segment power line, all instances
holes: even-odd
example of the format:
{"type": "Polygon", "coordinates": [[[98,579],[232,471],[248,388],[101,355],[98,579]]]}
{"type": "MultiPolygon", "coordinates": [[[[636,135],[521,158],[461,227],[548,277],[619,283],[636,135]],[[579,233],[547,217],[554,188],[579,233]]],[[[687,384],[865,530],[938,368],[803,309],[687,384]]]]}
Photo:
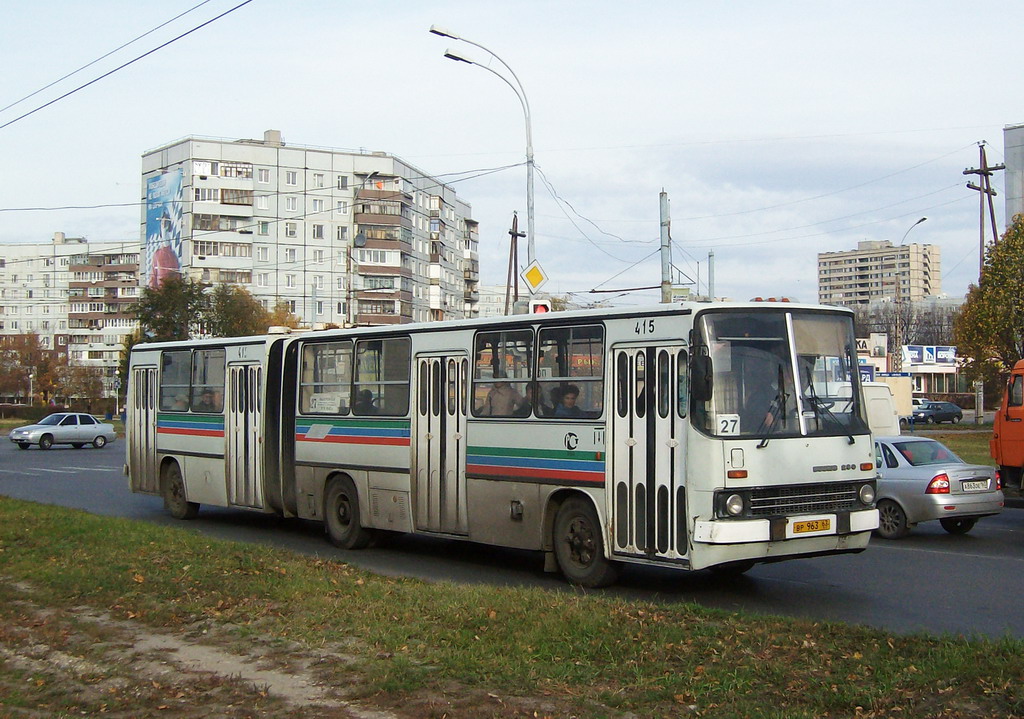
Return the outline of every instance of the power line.
{"type": "Polygon", "coordinates": [[[154,53],[210,24],[252,2],[252,0],[245,0],[234,7],[199,25],[113,69],[67,92],[52,100],[1,125],[0,130],[5,128],[80,91],[154,53]]]}
{"type": "Polygon", "coordinates": [[[69,73],[68,73],[18,100],[0,109],[1,113],[25,101],[84,70],[162,28],[188,14],[211,1],[212,0],[204,0],[202,2],[168,20],[99,57],[69,73]]]}

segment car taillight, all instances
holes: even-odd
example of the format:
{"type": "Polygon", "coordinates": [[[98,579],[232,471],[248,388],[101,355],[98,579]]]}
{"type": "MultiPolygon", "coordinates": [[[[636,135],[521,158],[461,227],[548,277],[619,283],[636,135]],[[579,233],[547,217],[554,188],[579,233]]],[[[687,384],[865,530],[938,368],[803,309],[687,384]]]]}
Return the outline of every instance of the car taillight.
{"type": "Polygon", "coordinates": [[[950,485],[948,477],[944,472],[935,476],[930,482],[926,490],[925,494],[948,494],[950,491],[950,485]]]}
{"type": "Polygon", "coordinates": [[[997,468],[995,471],[995,482],[997,490],[1002,490],[1003,486],[1001,475],[1001,471],[997,468]]]}

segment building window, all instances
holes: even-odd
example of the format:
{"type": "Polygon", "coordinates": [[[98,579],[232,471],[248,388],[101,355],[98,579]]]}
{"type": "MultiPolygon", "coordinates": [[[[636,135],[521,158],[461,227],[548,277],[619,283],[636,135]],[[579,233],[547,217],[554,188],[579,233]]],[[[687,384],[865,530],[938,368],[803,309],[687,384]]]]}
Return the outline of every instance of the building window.
{"type": "Polygon", "coordinates": [[[293,222],[285,222],[285,236],[291,238],[295,238],[297,235],[297,224],[293,222]]]}
{"type": "Polygon", "coordinates": [[[337,239],[341,241],[347,241],[347,226],[337,226],[337,239]]]}
{"type": "Polygon", "coordinates": [[[265,287],[269,286],[269,273],[259,273],[257,276],[257,287],[265,287]]]}
{"type": "Polygon", "coordinates": [[[312,279],[312,287],[318,290],[323,290],[324,286],[323,276],[319,275],[314,275],[312,279]]]}
{"type": "Polygon", "coordinates": [[[264,262],[269,261],[269,248],[265,246],[261,246],[257,248],[257,260],[264,262]]]}
{"type": "Polygon", "coordinates": [[[325,250],[313,250],[313,262],[316,264],[323,264],[325,257],[325,250]]]}
{"type": "Polygon", "coordinates": [[[297,179],[297,171],[286,171],[286,185],[296,186],[298,184],[297,179]]]}
{"type": "Polygon", "coordinates": [[[266,221],[259,221],[258,224],[258,234],[262,236],[268,236],[270,223],[266,221]]]}
{"type": "Polygon", "coordinates": [[[291,211],[293,212],[297,210],[297,197],[286,197],[285,202],[285,207],[286,211],[291,211]]]}
{"type": "Polygon", "coordinates": [[[312,208],[313,212],[319,213],[324,211],[325,207],[325,201],[322,199],[312,199],[312,208]]]}
{"type": "Polygon", "coordinates": [[[316,301],[316,313],[319,317],[324,315],[324,301],[316,301]]]}
{"type": "Polygon", "coordinates": [[[220,163],[220,175],[223,177],[245,178],[252,179],[252,167],[250,163],[232,162],[220,163]]]}
{"type": "Polygon", "coordinates": [[[295,274],[285,274],[285,286],[288,288],[293,288],[296,286],[295,281],[295,274]]]}
{"type": "Polygon", "coordinates": [[[224,188],[221,192],[221,202],[224,204],[252,206],[253,202],[253,191],[249,189],[238,189],[224,188]]]}
{"type": "Polygon", "coordinates": [[[265,195],[260,195],[255,198],[255,208],[262,210],[269,210],[269,196],[265,195]]]}
{"type": "Polygon", "coordinates": [[[341,200],[337,200],[336,211],[340,214],[348,214],[348,205],[347,201],[341,200]]]}
{"type": "Polygon", "coordinates": [[[257,170],[257,181],[261,183],[268,184],[270,181],[270,173],[269,169],[265,168],[261,168],[257,170]]]}
{"type": "Polygon", "coordinates": [[[290,263],[296,263],[296,248],[285,248],[285,262],[290,263]]]}
{"type": "Polygon", "coordinates": [[[315,173],[313,176],[313,186],[319,188],[324,187],[325,179],[325,175],[322,173],[315,173]]]}
{"type": "Polygon", "coordinates": [[[194,200],[197,201],[220,202],[220,190],[217,188],[195,187],[194,190],[194,200]]]}
{"type": "Polygon", "coordinates": [[[348,179],[349,179],[347,175],[339,175],[337,179],[338,179],[337,185],[338,189],[348,189],[348,179]]]}
{"type": "Polygon", "coordinates": [[[324,225],[320,224],[313,224],[312,227],[312,239],[324,239],[324,225]]]}

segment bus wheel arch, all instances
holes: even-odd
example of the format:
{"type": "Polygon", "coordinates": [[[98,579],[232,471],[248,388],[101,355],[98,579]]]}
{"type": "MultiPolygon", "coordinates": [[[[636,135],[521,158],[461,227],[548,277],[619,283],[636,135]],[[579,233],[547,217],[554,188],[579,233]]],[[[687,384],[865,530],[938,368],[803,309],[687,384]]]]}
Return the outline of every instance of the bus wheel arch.
{"type": "Polygon", "coordinates": [[[186,493],[186,488],[180,466],[176,460],[171,458],[166,458],[161,465],[160,472],[161,481],[160,486],[165,507],[174,518],[184,520],[194,519],[198,514],[200,504],[188,501],[186,493]]]}
{"type": "Polygon", "coordinates": [[[323,513],[326,532],[331,543],[343,549],[359,549],[367,547],[373,538],[373,531],[362,526],[359,496],[353,479],[346,473],[337,473],[328,477],[324,491],[323,513]]]}
{"type": "Polygon", "coordinates": [[[601,587],[614,583],[618,575],[618,565],[605,557],[606,532],[600,521],[600,517],[593,499],[585,493],[572,491],[558,492],[550,498],[545,523],[545,549],[554,555],[558,568],[570,583],[585,587],[601,587]]]}

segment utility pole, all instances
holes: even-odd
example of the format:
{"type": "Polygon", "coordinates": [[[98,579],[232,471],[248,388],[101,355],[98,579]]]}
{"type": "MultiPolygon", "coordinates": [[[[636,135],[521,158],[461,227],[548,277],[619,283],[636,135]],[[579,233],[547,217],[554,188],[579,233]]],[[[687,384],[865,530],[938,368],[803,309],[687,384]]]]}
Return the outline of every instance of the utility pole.
{"type": "Polygon", "coordinates": [[[510,310],[519,299],[518,290],[518,239],[528,236],[526,234],[518,231],[518,216],[514,211],[511,230],[509,230],[510,240],[510,250],[508,270],[504,313],[506,316],[510,314],[510,310]]]}
{"type": "Polygon", "coordinates": [[[671,260],[671,249],[669,201],[666,191],[662,190],[660,194],[660,228],[661,250],[661,303],[672,303],[671,260]]]}
{"type": "Polygon", "coordinates": [[[713,302],[715,297],[715,290],[714,286],[715,282],[714,271],[714,251],[710,250],[708,254],[708,290],[709,300],[713,302]]]}
{"type": "Polygon", "coordinates": [[[987,198],[994,245],[998,241],[999,237],[996,223],[993,198],[998,194],[991,186],[991,177],[993,172],[1006,169],[1004,164],[989,166],[987,162],[985,141],[980,141],[979,146],[979,168],[964,169],[963,175],[979,175],[979,186],[969,181],[966,186],[971,189],[979,192],[980,207],[979,212],[980,239],[979,244],[979,280],[984,261],[985,245],[985,207],[987,198]]]}

